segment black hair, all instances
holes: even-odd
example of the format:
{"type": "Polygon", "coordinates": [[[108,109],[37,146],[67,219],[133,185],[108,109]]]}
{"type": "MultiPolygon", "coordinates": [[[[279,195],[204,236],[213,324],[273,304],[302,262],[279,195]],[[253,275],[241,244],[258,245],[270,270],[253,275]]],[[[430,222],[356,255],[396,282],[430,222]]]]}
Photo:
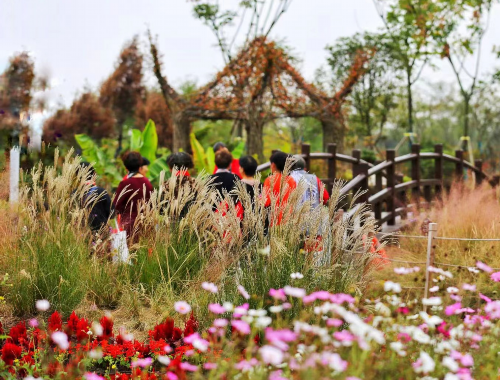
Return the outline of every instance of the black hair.
{"type": "Polygon", "coordinates": [[[122,158],[124,165],[126,168],[130,173],[137,172],[142,165],[143,167],[143,159],[140,153],[138,152],[132,151],[127,153],[126,153],[124,157],[122,158]]]}
{"type": "Polygon", "coordinates": [[[86,178],[87,180],[91,180],[96,174],[94,167],[89,163],[87,162],[81,162],[77,168],[77,174],[81,173],[85,173],[86,174],[86,178]]]}
{"type": "Polygon", "coordinates": [[[256,160],[251,156],[247,156],[241,157],[239,160],[239,164],[240,166],[243,170],[245,174],[246,175],[251,177],[255,176],[257,169],[258,164],[256,160]]]}
{"type": "Polygon", "coordinates": [[[184,152],[177,152],[179,153],[174,153],[168,156],[167,159],[167,164],[171,170],[175,168],[179,169],[183,168],[188,169],[192,169],[194,166],[193,161],[191,157],[188,153],[184,152]]]}
{"type": "Polygon", "coordinates": [[[225,148],[227,146],[222,142],[218,142],[214,144],[213,149],[214,153],[217,153],[221,148],[225,148]]]}
{"type": "Polygon", "coordinates": [[[288,154],[280,151],[277,151],[272,154],[270,158],[270,162],[275,164],[278,171],[283,172],[285,168],[287,159],[292,156],[288,154]]]}
{"type": "Polygon", "coordinates": [[[150,165],[150,161],[147,158],[143,157],[142,158],[142,165],[140,166],[148,166],[150,165]]]}
{"type": "Polygon", "coordinates": [[[220,151],[216,153],[215,158],[215,163],[217,167],[221,169],[225,169],[229,168],[231,164],[233,159],[232,154],[227,151],[220,151]]]}

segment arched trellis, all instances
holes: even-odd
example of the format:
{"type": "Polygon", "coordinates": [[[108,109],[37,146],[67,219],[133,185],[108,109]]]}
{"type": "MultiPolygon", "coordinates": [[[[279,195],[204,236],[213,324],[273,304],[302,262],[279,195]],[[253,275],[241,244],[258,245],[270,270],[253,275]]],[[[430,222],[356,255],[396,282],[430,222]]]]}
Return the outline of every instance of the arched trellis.
{"type": "Polygon", "coordinates": [[[174,125],[174,150],[189,149],[189,135],[191,122],[198,119],[207,120],[217,120],[221,119],[234,120],[244,124],[247,134],[247,150],[249,154],[258,154],[262,160],[263,143],[262,138],[264,125],[273,120],[284,117],[299,118],[310,116],[318,119],[322,123],[325,146],[329,143],[337,142],[342,150],[344,125],[342,111],[342,106],[355,84],[364,73],[364,67],[371,53],[360,51],[356,58],[350,74],[336,94],[329,96],[315,86],[307,82],[293,66],[291,58],[273,42],[261,37],[251,42],[222,70],[218,73],[212,81],[188,98],[180,96],[168,83],[161,71],[161,64],[156,46],[150,37],[151,53],[153,58],[154,70],[164,96],[172,110],[174,125]]]}

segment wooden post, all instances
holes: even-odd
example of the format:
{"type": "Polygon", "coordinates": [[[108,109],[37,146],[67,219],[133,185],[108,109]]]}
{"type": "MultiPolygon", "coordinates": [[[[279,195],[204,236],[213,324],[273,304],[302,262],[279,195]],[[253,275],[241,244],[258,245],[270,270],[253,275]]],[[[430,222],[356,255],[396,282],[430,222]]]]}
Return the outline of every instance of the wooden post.
{"type": "Polygon", "coordinates": [[[11,148],[10,153],[9,169],[10,173],[10,189],[9,200],[11,205],[17,204],[19,200],[19,191],[20,169],[20,147],[11,148]]]}
{"type": "Polygon", "coordinates": [[[416,207],[417,212],[420,208],[420,191],[421,193],[420,184],[421,177],[420,170],[420,144],[412,144],[412,153],[417,156],[411,161],[411,165],[412,181],[416,181],[416,186],[412,190],[412,199],[416,207]]]}
{"type": "Polygon", "coordinates": [[[479,171],[480,172],[476,172],[475,179],[476,177],[476,187],[482,186],[481,185],[484,179],[483,176],[482,168],[483,164],[482,160],[478,159],[479,160],[475,160],[475,166],[479,171]]]}
{"type": "Polygon", "coordinates": [[[426,200],[427,204],[427,209],[430,209],[431,205],[432,197],[432,190],[431,186],[427,185],[425,186],[424,187],[424,199],[426,200]]]}
{"type": "MultiPolygon", "coordinates": [[[[430,223],[428,233],[427,251],[426,270],[426,276],[424,296],[425,299],[429,298],[429,293],[430,285],[432,281],[432,272],[428,271],[430,266],[434,266],[435,252],[435,238],[437,235],[437,223],[430,223]]],[[[425,304],[423,308],[426,313],[427,307],[425,304]]]]}
{"type": "Polygon", "coordinates": [[[395,186],[396,182],[395,173],[395,163],[394,161],[396,157],[396,150],[387,150],[386,155],[386,160],[392,162],[391,166],[387,168],[387,187],[391,189],[391,192],[388,198],[387,203],[387,211],[391,214],[391,218],[386,222],[391,226],[395,225],[396,221],[395,212],[395,186]]]}
{"type": "Polygon", "coordinates": [[[435,179],[439,180],[440,184],[435,186],[436,197],[440,197],[443,187],[443,145],[441,144],[436,144],[434,149],[435,153],[439,154],[439,157],[435,159],[435,179]]]}
{"type": "Polygon", "coordinates": [[[336,151],[337,147],[336,144],[329,143],[327,147],[328,153],[331,154],[331,158],[328,159],[328,175],[329,181],[327,185],[329,194],[331,194],[336,176],[336,151]]]}
{"type": "Polygon", "coordinates": [[[455,157],[460,161],[456,163],[455,173],[456,177],[456,180],[463,181],[464,177],[463,172],[464,174],[464,151],[462,150],[456,150],[455,153],[455,157]]]}
{"type": "Polygon", "coordinates": [[[356,158],[356,163],[353,163],[352,171],[353,175],[353,179],[358,175],[360,174],[360,167],[361,151],[358,149],[354,149],[352,152],[352,156],[355,160],[356,158]]]}
{"type": "MultiPolygon", "coordinates": [[[[380,201],[373,205],[375,219],[378,221],[378,220],[382,219],[382,202],[380,201]]],[[[376,174],[376,178],[375,193],[377,193],[381,191],[383,187],[383,177],[381,172],[380,172],[376,174]]]]}
{"type": "Polygon", "coordinates": [[[365,175],[365,179],[361,182],[360,186],[360,190],[365,192],[359,199],[360,203],[364,202],[368,202],[369,194],[369,188],[368,173],[369,167],[368,163],[361,163],[360,166],[360,174],[364,174],[365,175]]]}
{"type": "Polygon", "coordinates": [[[303,143],[301,147],[301,151],[302,155],[305,155],[304,159],[306,164],[306,171],[309,171],[310,169],[310,145],[308,144],[303,143]]]}

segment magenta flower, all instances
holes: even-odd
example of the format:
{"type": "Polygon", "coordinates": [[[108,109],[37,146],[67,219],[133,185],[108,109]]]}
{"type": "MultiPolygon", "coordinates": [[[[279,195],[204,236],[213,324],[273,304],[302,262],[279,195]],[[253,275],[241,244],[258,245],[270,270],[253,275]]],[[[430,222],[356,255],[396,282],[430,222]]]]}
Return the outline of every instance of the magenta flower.
{"type": "Polygon", "coordinates": [[[131,366],[132,368],[139,367],[144,368],[150,366],[152,363],[153,359],[149,357],[147,358],[138,358],[134,361],[132,361],[131,366]]]}
{"type": "Polygon", "coordinates": [[[464,284],[462,285],[462,289],[467,291],[471,291],[475,292],[476,290],[476,285],[464,284]]]}
{"type": "Polygon", "coordinates": [[[180,368],[185,371],[192,372],[194,372],[198,370],[198,367],[187,362],[183,362],[181,363],[180,364],[180,368]]]}
{"type": "Polygon", "coordinates": [[[167,379],[170,380],[178,380],[178,376],[175,373],[171,372],[167,372],[167,379]]]}
{"type": "Polygon", "coordinates": [[[484,263],[480,261],[476,262],[476,267],[485,272],[489,273],[493,272],[493,269],[491,267],[484,263]]]}
{"type": "Polygon", "coordinates": [[[333,333],[333,337],[337,340],[341,342],[351,342],[355,340],[355,338],[349,331],[343,330],[345,331],[338,331],[333,333]]]}
{"type": "Polygon", "coordinates": [[[247,371],[251,369],[259,363],[257,359],[255,358],[253,358],[249,360],[250,361],[244,360],[240,361],[239,363],[235,364],[235,368],[238,370],[243,371],[247,371]]]}
{"type": "Polygon", "coordinates": [[[484,300],[484,301],[488,303],[492,302],[492,300],[486,296],[480,293],[479,294],[480,298],[484,300]]]}
{"type": "Polygon", "coordinates": [[[203,364],[203,368],[206,370],[212,370],[217,368],[217,364],[216,363],[212,363],[208,362],[203,364]]]}
{"type": "Polygon", "coordinates": [[[239,320],[232,320],[231,323],[232,327],[240,333],[246,335],[250,334],[251,331],[250,326],[247,322],[239,320]]]}
{"type": "Polygon", "coordinates": [[[342,326],[344,322],[342,320],[338,319],[331,318],[326,321],[326,325],[329,327],[338,327],[342,326]]]}
{"type": "Polygon", "coordinates": [[[266,328],[265,331],[265,337],[268,341],[272,343],[277,341],[286,342],[292,342],[296,340],[297,338],[297,334],[288,329],[276,330],[271,329],[273,328],[266,328]]]}
{"type": "Polygon", "coordinates": [[[500,282],[500,272],[495,272],[490,275],[490,278],[495,282],[500,282]]]}
{"type": "Polygon", "coordinates": [[[30,318],[29,325],[34,328],[38,327],[39,324],[37,319],[35,318],[31,319],[30,318]]]}
{"type": "Polygon", "coordinates": [[[270,289],[269,294],[272,297],[276,299],[284,301],[286,300],[286,296],[284,290],[282,289],[277,289],[279,290],[274,289],[270,289]]]}
{"type": "Polygon", "coordinates": [[[91,372],[84,374],[84,379],[87,380],[104,380],[104,377],[102,377],[94,373],[89,373],[91,372]]]}
{"type": "Polygon", "coordinates": [[[448,306],[447,306],[445,310],[445,314],[448,316],[450,316],[456,314],[457,314],[457,310],[461,309],[462,307],[461,303],[459,302],[456,303],[448,306]]]}
{"type": "Polygon", "coordinates": [[[331,295],[330,300],[333,303],[337,304],[341,304],[345,302],[351,304],[355,302],[355,300],[351,295],[342,293],[337,293],[339,294],[335,294],[331,295]]]}
{"type": "Polygon", "coordinates": [[[209,304],[208,308],[210,312],[211,312],[215,314],[222,314],[226,312],[225,308],[219,304],[209,304]]]}

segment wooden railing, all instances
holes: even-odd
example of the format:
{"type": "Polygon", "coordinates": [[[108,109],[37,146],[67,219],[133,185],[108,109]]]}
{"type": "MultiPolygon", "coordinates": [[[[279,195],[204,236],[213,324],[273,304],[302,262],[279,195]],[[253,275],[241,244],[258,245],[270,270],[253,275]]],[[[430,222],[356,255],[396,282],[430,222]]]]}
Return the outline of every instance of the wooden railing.
{"type": "MultiPolygon", "coordinates": [[[[344,162],[352,165],[353,179],[342,188],[341,193],[347,195],[361,190],[365,193],[356,201],[360,203],[368,203],[372,208],[378,224],[396,225],[396,216],[404,216],[409,205],[419,210],[423,205],[429,206],[433,199],[440,196],[447,185],[453,181],[463,180],[465,169],[474,172],[476,187],[489,177],[482,171],[482,161],[477,159],[474,164],[465,160],[463,150],[457,150],[454,157],[443,153],[443,148],[442,144],[435,145],[434,152],[421,152],[420,144],[412,144],[411,153],[397,157],[395,150],[386,150],[386,160],[375,165],[369,163],[361,159],[361,150],[353,150],[352,156],[336,153],[336,144],[328,144],[328,153],[311,153],[309,144],[303,144],[301,154],[306,162],[306,170],[310,169],[311,160],[327,160],[328,172],[328,178],[322,180],[327,185],[330,193],[337,174],[337,162],[344,162]],[[430,160],[434,160],[433,178],[421,179],[421,166],[422,160],[430,160]],[[403,183],[403,176],[396,174],[397,166],[404,163],[411,163],[411,180],[403,183]],[[453,178],[443,178],[443,166],[446,161],[455,165],[453,178]],[[369,180],[373,175],[375,186],[369,186],[369,180]],[[384,187],[384,177],[386,182],[384,187]]],[[[269,169],[271,163],[266,163],[258,166],[258,171],[269,169]]]]}

